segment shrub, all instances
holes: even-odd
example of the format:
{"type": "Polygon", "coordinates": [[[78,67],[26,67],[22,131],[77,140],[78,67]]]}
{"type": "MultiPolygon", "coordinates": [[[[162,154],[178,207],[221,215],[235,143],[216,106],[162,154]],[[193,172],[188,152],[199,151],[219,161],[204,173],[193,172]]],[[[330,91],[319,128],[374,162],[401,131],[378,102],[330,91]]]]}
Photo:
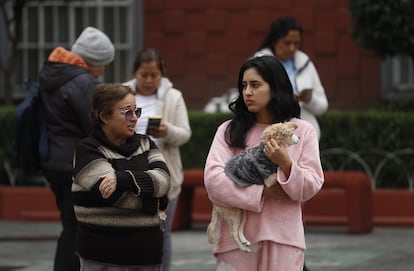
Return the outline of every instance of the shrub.
{"type": "MultiPolygon", "coordinates": [[[[412,138],[414,131],[414,112],[394,111],[379,111],[357,112],[330,111],[318,118],[322,132],[320,144],[322,165],[324,169],[343,170],[357,170],[367,172],[376,187],[401,188],[414,188],[414,142],[412,138]]],[[[181,151],[184,168],[203,168],[207,157],[210,146],[218,126],[223,122],[231,118],[231,113],[220,113],[210,114],[199,111],[190,111],[189,115],[191,127],[193,132],[190,141],[181,147],[181,151]]],[[[13,168],[14,163],[11,155],[12,143],[14,136],[14,108],[0,108],[0,124],[3,130],[0,141],[0,158],[2,165],[0,172],[0,183],[10,183],[10,180],[4,180],[9,177],[3,163],[9,163],[17,177],[17,184],[22,183],[26,184],[31,182],[27,176],[19,175],[17,169],[13,168]]]]}
{"type": "Polygon", "coordinates": [[[402,55],[411,56],[414,60],[414,40],[411,35],[414,31],[414,25],[412,21],[414,13],[414,0],[349,0],[349,8],[351,16],[352,37],[357,44],[364,48],[372,50],[383,57],[387,56],[402,55]]]}

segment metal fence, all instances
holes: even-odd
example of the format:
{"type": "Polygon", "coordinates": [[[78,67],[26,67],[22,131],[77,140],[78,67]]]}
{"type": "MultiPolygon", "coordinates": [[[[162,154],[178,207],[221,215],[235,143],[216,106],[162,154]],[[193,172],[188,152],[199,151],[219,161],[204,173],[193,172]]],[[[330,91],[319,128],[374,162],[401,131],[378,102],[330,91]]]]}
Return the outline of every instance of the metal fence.
{"type": "Polygon", "coordinates": [[[414,170],[414,149],[410,148],[401,149],[393,151],[393,152],[376,149],[353,151],[341,148],[330,148],[328,149],[321,150],[321,160],[325,171],[326,170],[337,170],[341,171],[346,170],[360,170],[364,172],[369,176],[373,188],[380,186],[387,186],[399,188],[407,188],[413,191],[414,185],[414,178],[413,174],[414,170]]]}

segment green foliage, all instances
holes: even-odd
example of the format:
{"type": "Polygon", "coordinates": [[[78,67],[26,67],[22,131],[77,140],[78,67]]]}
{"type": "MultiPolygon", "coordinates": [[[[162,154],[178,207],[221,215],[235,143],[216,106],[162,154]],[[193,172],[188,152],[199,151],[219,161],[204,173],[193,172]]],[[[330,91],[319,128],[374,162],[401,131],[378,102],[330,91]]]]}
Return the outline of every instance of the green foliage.
{"type": "Polygon", "coordinates": [[[355,151],[363,149],[381,149],[387,151],[392,151],[396,149],[407,148],[414,148],[414,142],[411,137],[414,133],[414,112],[395,112],[379,111],[357,112],[349,112],[331,111],[319,118],[322,133],[320,145],[321,149],[325,149],[334,147],[343,148],[355,151]]]}
{"type": "Polygon", "coordinates": [[[220,124],[226,120],[231,118],[231,114],[227,113],[221,113],[207,114],[201,111],[189,111],[190,124],[192,129],[192,136],[189,142],[181,147],[182,159],[183,164],[184,168],[203,168],[205,163],[210,146],[217,129],[220,124]]]}
{"type": "Polygon", "coordinates": [[[2,136],[0,138],[0,144],[1,148],[0,151],[1,157],[0,155],[1,162],[2,162],[8,159],[12,156],[12,147],[14,135],[15,127],[15,120],[14,122],[15,114],[15,108],[13,107],[0,107],[0,121],[2,133],[1,132],[2,136]]]}
{"type": "Polygon", "coordinates": [[[388,106],[387,105],[388,110],[395,111],[414,111],[414,98],[406,97],[404,98],[390,100],[388,106]]]}
{"type": "Polygon", "coordinates": [[[412,139],[414,132],[414,112],[404,112],[400,111],[394,112],[384,111],[350,112],[331,111],[319,118],[322,133],[320,147],[322,154],[328,150],[335,148],[348,151],[348,153],[341,155],[337,153],[332,155],[322,155],[322,163],[325,169],[331,168],[335,169],[367,171],[362,164],[366,162],[366,166],[371,170],[376,182],[375,186],[380,187],[399,188],[408,187],[414,171],[414,142],[412,139]],[[363,159],[363,163],[356,159],[363,159]],[[350,158],[353,154],[356,158],[350,158]]]}
{"type": "MultiPolygon", "coordinates": [[[[408,188],[414,166],[414,153],[399,154],[393,153],[397,151],[414,150],[414,141],[410,139],[414,133],[414,112],[396,112],[382,111],[352,112],[330,111],[319,118],[322,134],[320,145],[321,153],[327,150],[337,149],[346,150],[344,155],[337,154],[320,156],[325,169],[344,170],[367,170],[355,159],[350,158],[350,154],[361,158],[376,179],[376,187],[408,188]],[[384,166],[377,167],[384,162],[384,166]],[[388,154],[392,158],[386,158],[388,154]]],[[[231,118],[231,114],[208,114],[193,110],[190,114],[190,122],[193,132],[192,138],[181,149],[184,168],[203,168],[210,146],[217,128],[224,120],[231,118]]]]}
{"type": "Polygon", "coordinates": [[[2,130],[0,138],[0,185],[14,185],[39,186],[44,186],[46,183],[45,179],[40,172],[33,173],[29,175],[25,174],[21,169],[17,168],[13,156],[13,148],[15,132],[15,118],[16,108],[13,106],[7,106],[5,107],[0,107],[0,126],[2,130]]]}
{"type": "Polygon", "coordinates": [[[413,21],[414,13],[414,0],[349,0],[349,8],[352,19],[352,36],[357,44],[364,48],[372,50],[383,57],[387,56],[402,55],[410,56],[414,59],[414,25],[413,21]]]}
{"type": "Polygon", "coordinates": [[[10,176],[8,171],[9,167],[13,167],[14,163],[12,156],[12,149],[15,127],[15,107],[0,107],[0,126],[2,130],[0,141],[0,184],[8,184],[10,176]]]}
{"type": "MultiPolygon", "coordinates": [[[[322,164],[324,169],[343,170],[357,170],[364,171],[369,170],[374,178],[376,187],[401,188],[414,187],[414,140],[412,140],[414,133],[414,112],[394,111],[378,111],[356,112],[330,111],[318,118],[322,132],[320,144],[322,164]],[[362,163],[357,159],[363,159],[362,163]]],[[[232,117],[230,113],[220,113],[210,114],[199,111],[189,111],[190,124],[193,132],[190,141],[181,147],[181,152],[184,168],[203,168],[212,141],[219,125],[232,117]]],[[[0,158],[2,165],[0,172],[0,184],[10,183],[3,164],[7,161],[13,168],[12,149],[12,143],[14,136],[15,109],[9,107],[0,109],[0,125],[3,130],[0,139],[0,158]]],[[[39,181],[24,179],[26,185],[32,183],[39,183],[39,181]]],[[[17,174],[20,179],[28,177],[17,174]]],[[[16,184],[22,184],[16,179],[16,184]]],[[[19,172],[14,168],[15,172],[19,172]]]]}

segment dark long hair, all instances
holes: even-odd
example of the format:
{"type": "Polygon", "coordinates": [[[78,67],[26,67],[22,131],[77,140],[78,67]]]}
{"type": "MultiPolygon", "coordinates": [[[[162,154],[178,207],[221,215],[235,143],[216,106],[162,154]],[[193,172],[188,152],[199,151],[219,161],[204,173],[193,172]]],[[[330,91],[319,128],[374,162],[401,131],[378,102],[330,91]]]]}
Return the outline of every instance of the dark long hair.
{"type": "Polygon", "coordinates": [[[273,53],[274,55],[274,46],[275,42],[284,37],[288,34],[289,31],[295,30],[299,31],[302,36],[303,30],[303,29],[297,20],[293,17],[289,16],[284,16],[286,17],[281,17],[272,22],[268,33],[257,50],[257,51],[261,50],[265,48],[269,48],[273,53]]]}
{"type": "Polygon", "coordinates": [[[272,97],[268,105],[268,110],[273,113],[273,119],[272,123],[275,123],[287,121],[294,117],[300,118],[300,107],[293,94],[293,90],[287,74],[282,64],[273,56],[263,56],[249,59],[240,68],[238,80],[238,89],[239,95],[237,99],[229,104],[230,109],[234,115],[227,128],[225,133],[225,137],[226,142],[229,146],[243,148],[246,146],[245,141],[246,135],[249,130],[256,122],[256,114],[248,111],[247,107],[244,102],[243,95],[243,77],[244,73],[247,69],[254,68],[269,85],[272,97]]]}

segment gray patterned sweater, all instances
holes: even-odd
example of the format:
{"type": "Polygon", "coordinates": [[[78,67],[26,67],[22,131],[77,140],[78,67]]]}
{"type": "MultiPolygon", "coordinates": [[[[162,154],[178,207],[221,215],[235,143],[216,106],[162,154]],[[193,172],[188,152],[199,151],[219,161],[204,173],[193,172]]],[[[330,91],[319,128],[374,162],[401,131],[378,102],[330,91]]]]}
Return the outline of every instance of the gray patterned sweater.
{"type": "Polygon", "coordinates": [[[159,210],[166,210],[168,203],[167,194],[170,188],[169,173],[162,154],[153,142],[146,136],[136,134],[129,138],[126,143],[118,146],[108,141],[100,128],[96,128],[90,136],[82,141],[76,150],[74,161],[74,173],[72,189],[75,213],[79,223],[77,242],[78,253],[85,259],[106,263],[121,265],[152,265],[161,263],[163,240],[163,234],[160,228],[159,210]],[[117,179],[117,187],[115,192],[107,199],[102,198],[99,188],[101,181],[99,177],[110,172],[115,172],[117,179]]]}

